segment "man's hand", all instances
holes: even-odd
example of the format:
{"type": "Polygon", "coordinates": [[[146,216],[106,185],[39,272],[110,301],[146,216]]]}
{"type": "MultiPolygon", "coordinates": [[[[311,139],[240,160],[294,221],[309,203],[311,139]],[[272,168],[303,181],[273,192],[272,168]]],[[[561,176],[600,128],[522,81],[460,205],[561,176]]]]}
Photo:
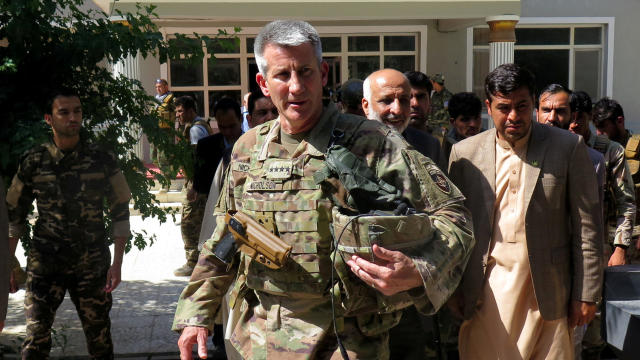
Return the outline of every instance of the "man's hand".
{"type": "Polygon", "coordinates": [[[622,248],[623,247],[616,246],[614,251],[609,260],[607,266],[614,266],[625,265],[626,263],[626,259],[625,257],[626,253],[626,249],[622,248]]]}
{"type": "Polygon", "coordinates": [[[180,352],[180,360],[192,360],[192,351],[193,345],[198,344],[198,356],[203,359],[207,359],[207,350],[206,343],[208,335],[208,329],[203,327],[189,326],[184,328],[178,341],[178,344],[180,352]]]}
{"type": "Polygon", "coordinates": [[[355,255],[347,262],[353,272],[366,283],[387,296],[391,295],[423,285],[421,276],[412,260],[401,252],[388,250],[374,244],[372,247],[375,259],[375,263],[370,262],[355,255]]]}
{"type": "Polygon", "coordinates": [[[568,323],[570,328],[587,324],[594,318],[596,313],[597,307],[596,303],[592,302],[585,302],[573,300],[572,299],[569,311],[568,323]]]}
{"type": "Polygon", "coordinates": [[[107,278],[106,285],[104,289],[108,294],[117,288],[121,281],[121,264],[115,262],[109,269],[107,274],[107,278]]]}

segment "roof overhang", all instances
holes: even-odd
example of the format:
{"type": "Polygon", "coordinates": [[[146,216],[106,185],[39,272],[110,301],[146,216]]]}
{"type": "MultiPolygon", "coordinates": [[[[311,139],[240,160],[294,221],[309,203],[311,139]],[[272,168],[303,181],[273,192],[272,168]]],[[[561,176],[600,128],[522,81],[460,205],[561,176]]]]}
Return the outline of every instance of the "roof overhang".
{"type": "Polygon", "coordinates": [[[110,14],[113,8],[123,11],[136,12],[136,3],[156,5],[155,11],[161,20],[208,20],[229,22],[230,21],[270,21],[275,19],[292,18],[310,21],[381,20],[419,20],[436,19],[440,20],[453,19],[476,19],[499,15],[521,15],[521,0],[403,0],[399,1],[365,0],[327,1],[295,0],[273,0],[269,1],[249,0],[190,0],[186,1],[166,0],[92,0],[106,12],[110,14]]]}

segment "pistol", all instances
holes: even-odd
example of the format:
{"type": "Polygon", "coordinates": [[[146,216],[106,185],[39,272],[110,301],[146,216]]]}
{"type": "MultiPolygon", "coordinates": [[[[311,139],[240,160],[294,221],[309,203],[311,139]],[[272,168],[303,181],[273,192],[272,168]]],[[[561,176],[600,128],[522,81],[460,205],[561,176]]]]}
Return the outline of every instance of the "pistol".
{"type": "Polygon", "coordinates": [[[237,250],[239,250],[260,263],[272,269],[278,269],[283,266],[288,258],[291,251],[291,246],[286,243],[277,236],[271,233],[260,224],[248,215],[239,211],[228,211],[225,216],[228,231],[223,237],[216,247],[214,254],[219,260],[226,264],[230,264],[237,250]]]}

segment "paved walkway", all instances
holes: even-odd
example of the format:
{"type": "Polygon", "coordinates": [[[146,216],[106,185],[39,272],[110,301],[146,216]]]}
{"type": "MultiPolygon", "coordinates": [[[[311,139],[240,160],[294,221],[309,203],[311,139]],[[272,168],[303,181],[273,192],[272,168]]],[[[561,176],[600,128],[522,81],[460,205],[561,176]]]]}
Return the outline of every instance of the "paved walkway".
{"type": "MultiPolygon", "coordinates": [[[[157,239],[154,244],[141,251],[135,248],[125,255],[122,271],[123,281],[113,294],[113,307],[111,312],[113,341],[117,358],[152,359],[178,359],[177,341],[178,336],[170,330],[178,297],[188,279],[175,277],[172,271],[183,264],[185,260],[180,231],[180,226],[170,222],[161,225],[155,220],[144,220],[139,216],[132,216],[131,221],[132,229],[145,230],[150,234],[156,234],[157,239]]],[[[60,358],[87,358],[86,346],[80,323],[71,299],[67,296],[58,311],[54,327],[52,356],[60,358]]],[[[23,305],[24,289],[9,297],[9,308],[4,330],[0,335],[0,343],[5,349],[5,358],[15,358],[9,352],[17,350],[25,334],[25,321],[23,305]]],[[[22,265],[27,264],[20,247],[16,252],[22,265]]]]}

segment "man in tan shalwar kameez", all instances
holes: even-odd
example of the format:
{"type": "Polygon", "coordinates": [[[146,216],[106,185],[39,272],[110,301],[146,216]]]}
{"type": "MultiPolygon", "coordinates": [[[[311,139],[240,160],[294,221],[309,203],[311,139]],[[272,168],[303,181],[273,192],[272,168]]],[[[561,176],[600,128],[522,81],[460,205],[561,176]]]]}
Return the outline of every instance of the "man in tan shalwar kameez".
{"type": "Polygon", "coordinates": [[[452,148],[449,170],[451,178],[467,198],[466,204],[472,213],[477,243],[457,294],[449,304],[466,318],[460,330],[459,345],[461,359],[573,359],[572,328],[587,323],[593,318],[600,295],[602,273],[601,252],[602,226],[596,176],[582,138],[562,130],[541,125],[532,121],[534,82],[532,74],[516,65],[505,64],[488,74],[485,84],[487,110],[495,123],[495,128],[460,142],[452,148]]]}

